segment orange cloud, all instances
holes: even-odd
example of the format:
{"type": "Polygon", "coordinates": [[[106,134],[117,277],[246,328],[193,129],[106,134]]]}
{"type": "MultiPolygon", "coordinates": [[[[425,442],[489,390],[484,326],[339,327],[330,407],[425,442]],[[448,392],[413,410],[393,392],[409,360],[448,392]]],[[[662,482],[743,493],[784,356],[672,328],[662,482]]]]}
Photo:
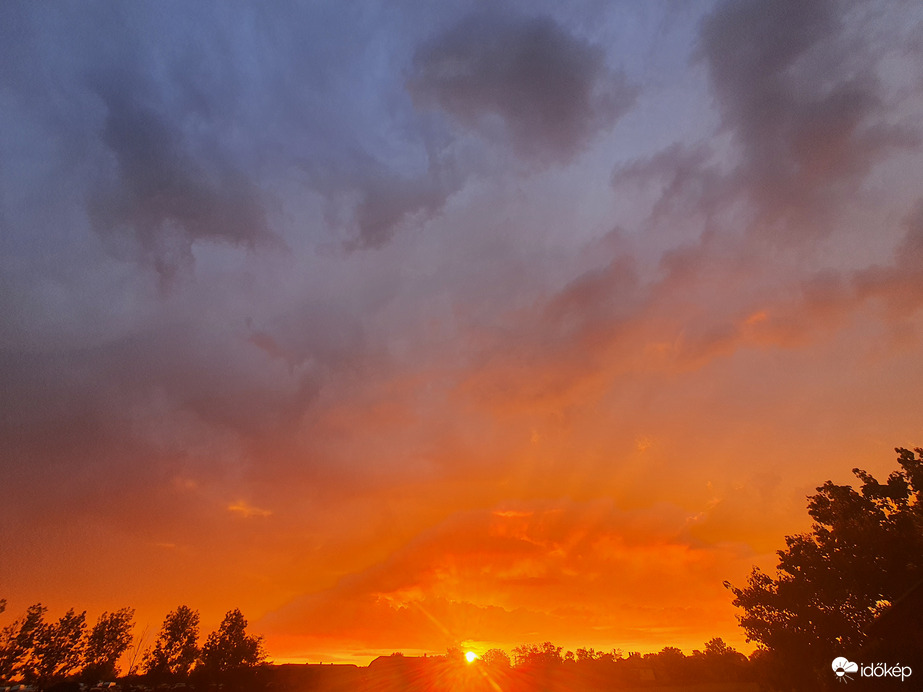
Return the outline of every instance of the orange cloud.
{"type": "Polygon", "coordinates": [[[754,556],[743,544],[705,543],[688,533],[689,522],[699,518],[675,506],[662,505],[645,510],[621,510],[610,500],[523,503],[512,509],[459,512],[422,534],[378,564],[342,578],[334,587],[294,601],[260,622],[277,656],[333,651],[419,649],[437,652],[454,643],[471,640],[494,642],[508,649],[524,641],[554,639],[565,645],[632,648],[657,647],[666,631],[674,644],[694,646],[715,635],[740,643],[727,593],[721,585],[730,570],[741,575],[754,556]]]}
{"type": "Polygon", "coordinates": [[[259,517],[267,517],[272,515],[272,511],[254,506],[243,500],[239,500],[228,505],[226,509],[230,512],[238,515],[244,518],[259,517]]]}

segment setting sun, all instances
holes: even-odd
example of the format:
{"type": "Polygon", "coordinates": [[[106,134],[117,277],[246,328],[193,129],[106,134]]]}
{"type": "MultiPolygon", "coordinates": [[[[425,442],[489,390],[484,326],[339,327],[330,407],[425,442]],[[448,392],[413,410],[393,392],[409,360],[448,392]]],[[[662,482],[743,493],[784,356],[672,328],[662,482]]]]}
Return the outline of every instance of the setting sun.
{"type": "Polygon", "coordinates": [[[468,663],[472,663],[479,658],[477,654],[476,655],[473,651],[469,651],[465,653],[465,658],[468,663]]]}

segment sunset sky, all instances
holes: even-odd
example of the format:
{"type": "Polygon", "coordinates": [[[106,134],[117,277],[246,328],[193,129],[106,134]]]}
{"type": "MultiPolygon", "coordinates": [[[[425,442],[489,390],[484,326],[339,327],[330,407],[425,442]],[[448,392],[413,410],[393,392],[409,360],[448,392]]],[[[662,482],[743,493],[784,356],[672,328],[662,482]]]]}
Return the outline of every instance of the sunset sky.
{"type": "Polygon", "coordinates": [[[688,653],[716,636],[749,653],[723,581],[742,585],[752,566],[772,567],[785,535],[809,529],[805,497],[827,479],[850,483],[855,465],[882,476],[896,468],[894,446],[923,446],[923,3],[909,1],[625,2],[12,2],[0,3],[0,591],[9,604],[0,627],[40,600],[55,619],[71,606],[89,615],[132,605],[139,631],[182,603],[200,610],[205,633],[239,606],[276,660],[365,662],[382,652],[441,652],[454,643],[479,651],[533,642],[646,652],[677,645],[688,653]]]}

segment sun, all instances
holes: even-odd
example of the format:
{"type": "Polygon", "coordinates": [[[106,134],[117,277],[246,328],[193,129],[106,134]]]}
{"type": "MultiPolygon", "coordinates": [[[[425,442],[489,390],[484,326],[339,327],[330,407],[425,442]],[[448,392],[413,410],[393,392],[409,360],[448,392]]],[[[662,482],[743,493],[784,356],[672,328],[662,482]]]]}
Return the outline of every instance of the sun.
{"type": "Polygon", "coordinates": [[[472,651],[467,651],[465,654],[465,658],[468,663],[472,663],[479,658],[477,654],[472,651]]]}

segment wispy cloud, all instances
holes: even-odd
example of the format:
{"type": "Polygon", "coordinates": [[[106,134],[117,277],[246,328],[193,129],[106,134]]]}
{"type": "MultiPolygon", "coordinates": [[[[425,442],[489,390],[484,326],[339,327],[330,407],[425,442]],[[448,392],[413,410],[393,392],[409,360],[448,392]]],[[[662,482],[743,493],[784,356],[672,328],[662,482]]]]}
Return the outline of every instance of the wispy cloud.
{"type": "Polygon", "coordinates": [[[243,500],[239,500],[228,505],[226,510],[243,518],[262,517],[267,517],[273,515],[272,511],[254,506],[243,500]]]}

